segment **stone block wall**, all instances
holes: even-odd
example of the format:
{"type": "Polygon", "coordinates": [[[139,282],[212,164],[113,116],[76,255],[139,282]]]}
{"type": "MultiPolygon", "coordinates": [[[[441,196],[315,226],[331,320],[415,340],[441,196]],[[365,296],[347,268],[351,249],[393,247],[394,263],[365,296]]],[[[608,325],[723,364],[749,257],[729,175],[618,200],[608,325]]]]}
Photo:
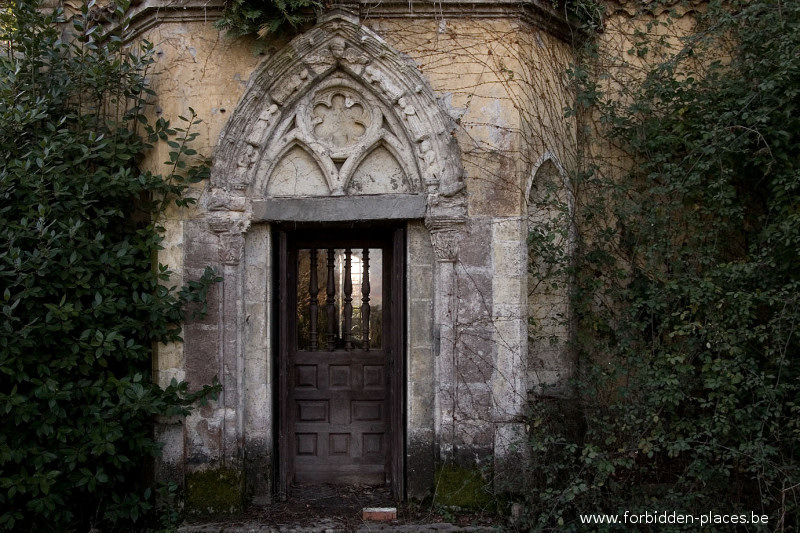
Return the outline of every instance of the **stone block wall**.
{"type": "MultiPolygon", "coordinates": [[[[488,1],[456,2],[416,3],[412,10],[407,2],[360,3],[360,19],[343,18],[323,23],[294,40],[257,43],[252,39],[231,39],[214,30],[212,5],[187,2],[182,11],[148,0],[137,6],[136,29],[157,47],[153,114],[174,120],[192,107],[203,120],[196,149],[214,160],[211,182],[196,186],[197,207],[169,211],[161,260],[175,271],[172,285],[198,277],[206,266],[213,266],[225,280],[210,290],[207,316],[184,325],[184,343],[159,347],[155,365],[160,384],[175,377],[197,387],[217,377],[224,386],[219,400],[195,411],[185,421],[164,421],[159,430],[166,444],[160,472],[175,479],[206,471],[237,471],[241,493],[263,503],[272,497],[276,467],[275,396],[275,274],[271,219],[256,208],[258,200],[278,201],[292,191],[269,188],[269,174],[287,166],[269,158],[283,158],[275,123],[292,127],[287,114],[301,92],[321,86],[324,68],[338,68],[353,79],[348,88],[369,87],[369,99],[388,117],[383,127],[408,145],[383,153],[376,161],[402,160],[406,168],[377,164],[409,175],[402,192],[425,196],[425,211],[406,218],[405,469],[407,497],[423,497],[433,489],[435,465],[455,461],[462,466],[491,465],[499,472],[514,461],[525,437],[523,419],[528,390],[559,380],[570,371],[566,353],[529,340],[528,317],[542,322],[542,302],[559,306],[566,294],[531,294],[527,240],[530,218],[528,192],[537,161],[547,152],[563,162],[575,157],[575,124],[560,118],[569,92],[557,75],[569,57],[569,46],[530,4],[508,1],[488,1]],[[341,41],[312,41],[337,32],[341,41]],[[377,69],[391,60],[397,73],[377,69]],[[284,82],[270,86],[281,70],[284,82]],[[272,107],[257,100],[275,98],[272,107]],[[291,64],[293,56],[305,63],[291,64]]],[[[346,213],[319,210],[310,220],[347,220],[346,213]]],[[[156,152],[144,165],[158,172],[166,154],[156,152]]],[[[365,191],[352,189],[333,191],[332,199],[365,191]]],[[[567,338],[569,329],[554,329],[552,335],[567,338]]],[[[317,193],[301,189],[298,200],[317,193]]],[[[378,186],[370,195],[390,195],[378,186]]]]}

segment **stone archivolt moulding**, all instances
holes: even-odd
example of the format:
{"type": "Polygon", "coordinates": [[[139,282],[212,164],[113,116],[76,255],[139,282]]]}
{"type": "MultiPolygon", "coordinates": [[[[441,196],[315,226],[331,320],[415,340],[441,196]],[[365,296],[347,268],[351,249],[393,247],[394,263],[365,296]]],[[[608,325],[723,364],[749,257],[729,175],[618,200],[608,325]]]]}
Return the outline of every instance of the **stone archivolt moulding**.
{"type": "Polygon", "coordinates": [[[248,219],[253,213],[253,204],[263,203],[256,211],[261,219],[270,220],[268,204],[280,198],[383,195],[427,195],[426,223],[437,228],[459,224],[466,219],[466,202],[459,148],[452,134],[455,124],[438,102],[430,86],[413,65],[374,33],[345,12],[332,12],[323,22],[297,38],[255,70],[240,102],[222,132],[212,168],[210,188],[203,201],[206,210],[248,219]]]}

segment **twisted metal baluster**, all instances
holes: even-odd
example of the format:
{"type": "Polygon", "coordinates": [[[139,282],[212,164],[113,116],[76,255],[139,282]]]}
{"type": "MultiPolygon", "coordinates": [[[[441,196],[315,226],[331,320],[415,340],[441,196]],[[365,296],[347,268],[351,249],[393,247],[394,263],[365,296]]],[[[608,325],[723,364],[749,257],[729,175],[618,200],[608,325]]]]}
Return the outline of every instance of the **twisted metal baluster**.
{"type": "Polygon", "coordinates": [[[310,306],[310,336],[309,349],[314,352],[318,347],[318,333],[317,329],[318,315],[318,295],[319,291],[317,271],[318,263],[318,257],[317,248],[310,249],[310,279],[309,284],[310,306]]]}
{"type": "Polygon", "coordinates": [[[334,331],[336,326],[335,305],[335,289],[334,266],[334,249],[328,249],[327,254],[327,286],[326,290],[327,294],[327,330],[326,334],[327,338],[327,349],[332,352],[335,347],[335,335],[334,331]]]}
{"type": "Polygon", "coordinates": [[[362,325],[363,347],[364,350],[370,350],[370,341],[369,337],[370,331],[370,292],[369,269],[369,249],[363,249],[363,260],[362,297],[362,325]]]}
{"type": "Polygon", "coordinates": [[[344,306],[343,329],[343,337],[346,351],[351,349],[351,338],[352,316],[353,309],[352,302],[352,293],[351,264],[351,248],[345,249],[345,260],[344,285],[343,289],[344,293],[344,306]]]}

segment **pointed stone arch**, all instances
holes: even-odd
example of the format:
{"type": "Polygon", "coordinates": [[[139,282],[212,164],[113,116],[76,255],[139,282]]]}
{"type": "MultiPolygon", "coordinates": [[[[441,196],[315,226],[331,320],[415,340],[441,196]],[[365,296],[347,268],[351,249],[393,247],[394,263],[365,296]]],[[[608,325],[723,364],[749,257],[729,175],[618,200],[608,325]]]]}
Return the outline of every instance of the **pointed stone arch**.
{"type": "Polygon", "coordinates": [[[458,145],[452,135],[455,123],[438,102],[431,87],[412,63],[352,16],[342,12],[333,12],[314,28],[299,36],[255,71],[240,102],[222,132],[212,168],[210,188],[203,205],[209,211],[244,211],[250,219],[253,204],[275,197],[368,195],[401,193],[425,196],[427,226],[439,230],[460,223],[466,218],[463,173],[458,145]],[[282,188],[273,186],[276,174],[288,153],[306,154],[308,167],[317,166],[329,187],[326,192],[307,186],[282,188]],[[354,180],[354,173],[369,174],[368,164],[389,166],[396,175],[383,184],[372,183],[366,190],[354,180]]]}

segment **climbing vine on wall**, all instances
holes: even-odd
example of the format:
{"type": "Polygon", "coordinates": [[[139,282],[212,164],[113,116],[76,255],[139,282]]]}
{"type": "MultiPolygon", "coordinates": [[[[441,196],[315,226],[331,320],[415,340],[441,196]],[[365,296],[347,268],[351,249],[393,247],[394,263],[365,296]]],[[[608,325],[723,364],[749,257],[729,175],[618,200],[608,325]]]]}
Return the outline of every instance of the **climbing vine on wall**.
{"type": "MultiPolygon", "coordinates": [[[[618,19],[631,43],[627,56],[597,40],[571,72],[579,92],[572,111],[585,119],[584,165],[575,175],[579,238],[574,270],[579,373],[573,384],[582,412],[570,415],[540,400],[531,418],[534,464],[529,502],[531,524],[539,529],[580,530],[580,513],[673,512],[693,514],[768,516],[767,531],[790,530],[797,526],[800,470],[800,373],[797,328],[800,318],[800,279],[796,265],[800,259],[800,167],[796,148],[800,142],[800,67],[799,6],[792,2],[760,0],[749,2],[710,2],[701,12],[671,11],[675,2],[650,3],[638,26],[628,16],[618,19]]],[[[696,531],[697,524],[671,527],[696,531]]]]}

